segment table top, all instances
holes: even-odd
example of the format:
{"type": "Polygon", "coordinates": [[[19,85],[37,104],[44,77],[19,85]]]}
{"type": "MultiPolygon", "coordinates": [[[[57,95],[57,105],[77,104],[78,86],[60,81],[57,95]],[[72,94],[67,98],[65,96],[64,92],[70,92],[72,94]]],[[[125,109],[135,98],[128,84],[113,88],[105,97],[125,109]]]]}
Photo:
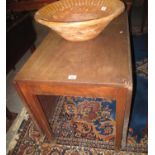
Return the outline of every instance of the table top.
{"type": "Polygon", "coordinates": [[[129,38],[127,13],[123,13],[109,24],[105,30],[96,38],[92,40],[83,42],[70,42],[65,40],[54,32],[52,31],[49,33],[37,49],[23,67],[17,74],[14,81],[46,82],[53,83],[62,83],[85,84],[91,84],[114,85],[129,85],[132,83],[131,62],[130,43],[129,38]]]}

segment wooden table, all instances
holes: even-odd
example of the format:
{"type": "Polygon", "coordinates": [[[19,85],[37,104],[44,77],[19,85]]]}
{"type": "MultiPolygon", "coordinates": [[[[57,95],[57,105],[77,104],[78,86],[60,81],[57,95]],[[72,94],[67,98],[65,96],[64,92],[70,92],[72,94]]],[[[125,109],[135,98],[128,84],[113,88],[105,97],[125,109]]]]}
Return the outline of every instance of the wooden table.
{"type": "Polygon", "coordinates": [[[17,90],[25,102],[25,104],[35,122],[44,134],[46,134],[49,139],[52,139],[52,135],[50,127],[41,105],[36,95],[51,95],[74,96],[101,97],[113,98],[116,99],[116,134],[115,145],[116,149],[119,149],[121,145],[122,137],[124,142],[126,139],[127,129],[130,111],[132,91],[132,77],[131,60],[129,36],[128,27],[127,16],[126,12],[116,19],[95,39],[84,42],[69,42],[60,37],[55,32],[50,32],[35,52],[16,76],[14,82],[17,90]]]}

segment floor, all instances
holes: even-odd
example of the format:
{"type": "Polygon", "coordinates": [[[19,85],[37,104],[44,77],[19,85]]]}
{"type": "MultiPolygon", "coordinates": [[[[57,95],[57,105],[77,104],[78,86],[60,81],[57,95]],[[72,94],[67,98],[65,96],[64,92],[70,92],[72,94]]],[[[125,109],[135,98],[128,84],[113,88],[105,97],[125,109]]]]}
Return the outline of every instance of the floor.
{"type": "MultiPolygon", "coordinates": [[[[20,98],[17,93],[13,84],[13,80],[16,74],[22,67],[31,55],[32,54],[30,50],[28,50],[25,54],[19,61],[15,66],[15,70],[11,70],[7,75],[6,80],[6,104],[9,111],[13,112],[18,114],[16,118],[13,122],[10,128],[8,129],[6,137],[6,148],[8,148],[9,144],[9,143],[14,136],[16,132],[16,129],[18,129],[18,125],[22,120],[24,118],[19,118],[22,116],[26,113],[25,108],[23,108],[22,100],[20,98]]],[[[34,21],[34,26],[37,34],[37,38],[35,42],[35,44],[36,48],[37,48],[47,34],[48,34],[49,30],[48,28],[39,24],[35,22],[34,21]]]]}

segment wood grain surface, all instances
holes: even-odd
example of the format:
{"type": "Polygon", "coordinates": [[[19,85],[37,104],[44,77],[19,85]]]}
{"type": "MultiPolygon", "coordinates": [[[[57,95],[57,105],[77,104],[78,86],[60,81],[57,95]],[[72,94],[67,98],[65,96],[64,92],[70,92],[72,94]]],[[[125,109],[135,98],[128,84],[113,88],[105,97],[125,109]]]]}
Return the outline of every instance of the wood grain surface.
{"type": "Polygon", "coordinates": [[[21,71],[17,74],[16,79],[17,80],[45,82],[77,83],[84,83],[112,85],[119,85],[127,87],[132,83],[131,63],[130,48],[128,29],[127,17],[126,13],[125,13],[111,23],[104,32],[95,39],[85,42],[73,43],[65,40],[52,31],[48,35],[39,47],[34,53],[24,66],[21,71]],[[76,79],[72,80],[68,79],[68,75],[76,75],[76,79]]]}

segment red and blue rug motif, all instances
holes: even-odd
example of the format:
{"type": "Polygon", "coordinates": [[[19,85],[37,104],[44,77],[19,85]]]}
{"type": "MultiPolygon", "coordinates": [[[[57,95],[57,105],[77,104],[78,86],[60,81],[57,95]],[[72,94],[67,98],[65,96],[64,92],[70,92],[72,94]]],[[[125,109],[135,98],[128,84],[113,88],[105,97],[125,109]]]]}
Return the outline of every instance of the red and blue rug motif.
{"type": "Polygon", "coordinates": [[[59,101],[59,103],[56,108],[55,113],[51,121],[51,128],[52,128],[58,143],[68,145],[80,145],[90,147],[95,147],[104,148],[109,146],[109,148],[113,148],[114,144],[115,136],[115,129],[116,131],[115,125],[115,121],[116,101],[114,100],[109,100],[101,98],[96,98],[76,97],[62,97],[59,101]]]}

